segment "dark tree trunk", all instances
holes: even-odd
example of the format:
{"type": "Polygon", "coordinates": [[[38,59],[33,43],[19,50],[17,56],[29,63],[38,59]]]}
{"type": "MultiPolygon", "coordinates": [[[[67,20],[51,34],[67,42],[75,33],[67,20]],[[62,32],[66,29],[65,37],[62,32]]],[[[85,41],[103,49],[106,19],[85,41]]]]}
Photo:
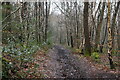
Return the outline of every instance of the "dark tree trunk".
{"type": "Polygon", "coordinates": [[[47,42],[47,34],[48,22],[48,2],[46,2],[46,13],[45,26],[45,42],[47,42]]]}
{"type": "Polygon", "coordinates": [[[73,42],[72,30],[70,30],[70,35],[71,47],[73,48],[74,47],[73,42]]]}
{"type": "Polygon", "coordinates": [[[35,4],[35,21],[36,19],[35,26],[36,31],[35,29],[36,39],[38,43],[38,24],[37,26],[38,22],[38,15],[37,17],[38,13],[37,15],[38,6],[36,1],[35,4]]]}
{"type": "Polygon", "coordinates": [[[38,19],[39,23],[39,27],[38,36],[38,40],[41,44],[41,33],[40,35],[41,31],[41,23],[42,25],[41,20],[41,2],[39,2],[39,21],[38,19]]]}
{"type": "Polygon", "coordinates": [[[84,14],[83,12],[84,20],[83,18],[84,22],[84,25],[83,23],[84,28],[84,32],[85,40],[85,55],[89,55],[90,57],[91,53],[91,49],[90,38],[88,24],[88,7],[89,3],[88,2],[84,2],[84,14]]]}

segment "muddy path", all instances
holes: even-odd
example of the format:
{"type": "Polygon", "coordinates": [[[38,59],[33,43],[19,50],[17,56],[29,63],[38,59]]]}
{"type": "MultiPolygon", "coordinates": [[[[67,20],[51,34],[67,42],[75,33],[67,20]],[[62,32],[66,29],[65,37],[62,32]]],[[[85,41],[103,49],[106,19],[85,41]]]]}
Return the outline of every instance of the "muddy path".
{"type": "Polygon", "coordinates": [[[75,56],[70,52],[70,51],[61,46],[59,46],[55,45],[52,49],[49,50],[48,55],[50,58],[50,59],[47,64],[46,69],[46,70],[50,72],[48,75],[50,78],[115,78],[117,77],[118,79],[118,75],[108,74],[107,74],[104,72],[97,70],[94,66],[90,65],[90,63],[84,58],[77,59],[79,58],[75,56]]]}

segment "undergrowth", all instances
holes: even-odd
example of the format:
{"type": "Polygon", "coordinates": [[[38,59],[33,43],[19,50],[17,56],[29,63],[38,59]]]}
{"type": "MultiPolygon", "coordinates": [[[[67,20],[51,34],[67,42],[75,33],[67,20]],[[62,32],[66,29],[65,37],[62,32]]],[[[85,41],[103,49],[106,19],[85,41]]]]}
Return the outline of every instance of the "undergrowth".
{"type": "MultiPolygon", "coordinates": [[[[34,72],[35,70],[38,66],[39,65],[32,63],[34,62],[34,58],[33,56],[35,52],[36,54],[36,51],[40,50],[44,50],[45,52],[53,45],[49,43],[39,44],[34,41],[33,42],[29,42],[29,44],[16,43],[11,41],[10,43],[9,41],[9,44],[3,46],[2,51],[2,68],[3,66],[2,71],[2,78],[26,78],[26,77],[30,72],[32,70],[34,72]],[[26,72],[22,71],[20,74],[20,71],[25,69],[29,67],[30,66],[34,67],[32,68],[26,72]],[[29,64],[31,65],[28,65],[29,64]]],[[[35,75],[35,73],[32,73],[30,74],[35,75]]]]}

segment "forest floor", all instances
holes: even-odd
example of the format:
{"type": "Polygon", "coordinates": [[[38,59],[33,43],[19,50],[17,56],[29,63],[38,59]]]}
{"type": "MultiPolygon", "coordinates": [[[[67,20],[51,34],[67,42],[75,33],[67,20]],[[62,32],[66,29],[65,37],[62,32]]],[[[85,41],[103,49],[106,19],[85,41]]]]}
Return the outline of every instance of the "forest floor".
{"type": "MultiPolygon", "coordinates": [[[[106,65],[105,67],[104,64],[97,64],[90,59],[89,57],[85,57],[82,55],[72,53],[70,50],[63,47],[61,46],[57,46],[57,45],[53,47],[54,48],[49,49],[47,53],[43,52],[44,51],[39,51],[36,53],[34,57],[35,57],[35,61],[34,63],[38,64],[38,66],[34,73],[36,73],[35,75],[37,74],[36,78],[40,77],[43,78],[119,78],[120,76],[118,76],[119,71],[117,70],[113,70],[109,69],[106,65]]],[[[29,75],[26,77],[30,78],[33,78],[33,75],[29,75]]],[[[26,69],[23,71],[27,70],[29,69],[26,69]]],[[[103,61],[104,63],[104,58],[103,61]]]]}

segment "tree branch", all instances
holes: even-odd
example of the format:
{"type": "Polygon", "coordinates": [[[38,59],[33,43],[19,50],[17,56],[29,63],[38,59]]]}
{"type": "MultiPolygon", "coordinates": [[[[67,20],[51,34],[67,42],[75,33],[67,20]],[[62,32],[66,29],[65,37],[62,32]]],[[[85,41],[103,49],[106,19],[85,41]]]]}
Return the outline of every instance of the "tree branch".
{"type": "Polygon", "coordinates": [[[58,7],[61,12],[62,13],[67,17],[69,18],[69,16],[65,14],[63,10],[54,2],[54,4],[58,7]]]}
{"type": "Polygon", "coordinates": [[[20,9],[20,7],[18,7],[18,8],[5,18],[3,19],[2,23],[9,17],[20,9]]]}

